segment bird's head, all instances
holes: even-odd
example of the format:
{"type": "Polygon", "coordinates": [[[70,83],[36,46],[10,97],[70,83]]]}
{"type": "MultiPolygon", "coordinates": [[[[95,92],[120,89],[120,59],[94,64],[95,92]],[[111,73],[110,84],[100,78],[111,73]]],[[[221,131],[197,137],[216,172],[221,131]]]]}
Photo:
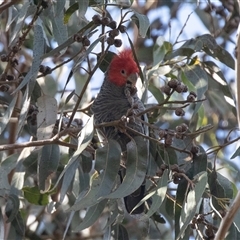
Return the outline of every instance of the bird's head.
{"type": "Polygon", "coordinates": [[[127,84],[128,84],[134,87],[136,83],[138,76],[139,70],[137,65],[133,58],[132,51],[128,49],[121,52],[117,55],[113,57],[112,61],[110,63],[109,69],[107,74],[108,76],[109,81],[117,85],[118,86],[123,86],[127,84]]]}

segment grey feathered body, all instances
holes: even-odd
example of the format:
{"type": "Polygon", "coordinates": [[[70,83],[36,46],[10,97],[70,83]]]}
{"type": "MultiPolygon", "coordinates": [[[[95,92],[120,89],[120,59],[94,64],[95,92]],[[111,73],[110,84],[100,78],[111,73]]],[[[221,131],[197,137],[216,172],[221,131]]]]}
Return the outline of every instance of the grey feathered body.
{"type": "MultiPolygon", "coordinates": [[[[137,93],[133,94],[134,95],[126,96],[129,91],[126,86],[121,87],[111,83],[106,76],[99,93],[92,106],[92,110],[94,114],[95,124],[97,124],[105,122],[109,122],[121,119],[121,117],[126,116],[128,110],[132,108],[133,117],[130,121],[126,123],[128,127],[132,128],[140,133],[144,133],[144,129],[142,123],[136,118],[133,116],[144,110],[144,106],[140,99],[138,98],[137,93]]],[[[115,127],[106,127],[101,129],[107,138],[113,139],[119,142],[123,150],[125,150],[127,144],[130,140],[128,136],[115,127]]],[[[136,136],[132,132],[128,131],[127,132],[131,137],[136,136]]]]}

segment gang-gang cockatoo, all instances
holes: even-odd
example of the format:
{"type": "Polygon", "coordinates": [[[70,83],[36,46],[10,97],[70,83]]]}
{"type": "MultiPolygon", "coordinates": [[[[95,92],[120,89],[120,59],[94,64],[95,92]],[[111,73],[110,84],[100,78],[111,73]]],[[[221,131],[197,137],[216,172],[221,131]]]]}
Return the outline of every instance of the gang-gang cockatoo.
{"type": "MultiPolygon", "coordinates": [[[[132,116],[136,115],[144,110],[144,106],[140,99],[138,98],[135,84],[137,80],[139,71],[138,67],[133,57],[131,49],[127,49],[114,56],[107,70],[103,84],[92,106],[92,110],[94,114],[95,124],[98,124],[122,119],[129,111],[132,116]]],[[[123,152],[126,151],[126,144],[132,140],[129,136],[133,137],[137,135],[130,131],[122,129],[115,126],[109,126],[101,129],[107,139],[115,139],[120,145],[123,152]]],[[[126,209],[129,213],[136,214],[142,213],[145,209],[143,204],[131,212],[144,196],[145,188],[144,182],[137,190],[130,195],[124,198],[125,205],[126,209]]],[[[136,131],[144,134],[144,127],[141,121],[133,117],[130,121],[126,121],[125,124],[136,131]]]]}

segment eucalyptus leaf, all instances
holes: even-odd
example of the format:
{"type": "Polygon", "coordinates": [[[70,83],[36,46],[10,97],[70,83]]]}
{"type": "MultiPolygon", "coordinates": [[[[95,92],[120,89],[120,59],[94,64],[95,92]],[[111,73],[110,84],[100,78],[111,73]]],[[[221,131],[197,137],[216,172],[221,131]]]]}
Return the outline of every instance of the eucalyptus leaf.
{"type": "Polygon", "coordinates": [[[195,216],[198,206],[199,203],[205,190],[207,182],[207,174],[206,172],[202,172],[198,177],[197,179],[197,183],[195,185],[194,189],[190,190],[187,197],[186,201],[182,208],[181,219],[181,229],[176,239],[180,239],[184,234],[184,233],[194,216],[195,216]]]}
{"type": "Polygon", "coordinates": [[[149,217],[150,217],[157,211],[158,211],[166,196],[168,181],[168,172],[166,169],[163,173],[163,174],[159,180],[157,186],[157,190],[156,188],[155,193],[152,197],[152,203],[149,210],[148,211],[146,215],[149,217]]]}
{"type": "Polygon", "coordinates": [[[15,218],[18,213],[20,205],[20,200],[19,202],[18,196],[14,195],[15,194],[10,194],[7,202],[5,211],[8,218],[7,223],[12,222],[15,218]]]}
{"type": "MultiPolygon", "coordinates": [[[[208,77],[206,73],[200,66],[201,65],[194,65],[190,66],[188,65],[183,69],[185,77],[188,79],[195,88],[196,89],[197,99],[200,100],[204,99],[205,95],[206,90],[207,92],[208,86],[208,77]]],[[[199,102],[195,104],[194,109],[193,116],[197,113],[199,109],[202,104],[202,102],[199,102]]]]}
{"type": "Polygon", "coordinates": [[[127,145],[127,157],[126,170],[126,174],[121,185],[112,193],[107,197],[110,198],[119,198],[124,197],[132,193],[138,189],[141,185],[143,182],[145,178],[147,168],[148,150],[147,145],[147,141],[141,137],[136,137],[135,136],[134,141],[129,142],[127,145]]]}
{"type": "Polygon", "coordinates": [[[17,135],[18,137],[25,123],[26,118],[28,113],[30,102],[29,92],[29,88],[27,84],[26,89],[24,93],[22,102],[21,107],[21,109],[18,120],[17,133],[17,135]]]}
{"type": "Polygon", "coordinates": [[[35,85],[36,79],[39,69],[39,67],[42,61],[41,58],[44,52],[44,36],[42,27],[38,25],[35,25],[34,28],[34,32],[33,51],[33,58],[32,65],[30,69],[27,74],[18,86],[14,92],[15,93],[19,91],[21,89],[27,84],[29,84],[29,95],[31,94],[33,90],[35,85]]]}
{"type": "Polygon", "coordinates": [[[4,224],[5,222],[3,218],[2,210],[0,208],[0,239],[4,239],[5,233],[5,229],[4,224]]]}
{"type": "Polygon", "coordinates": [[[63,201],[66,194],[75,175],[76,170],[78,167],[79,163],[80,162],[77,161],[73,162],[65,172],[61,186],[60,195],[60,197],[59,202],[62,203],[62,201],[63,201]]]}
{"type": "Polygon", "coordinates": [[[118,175],[118,172],[120,164],[121,149],[119,144],[113,140],[109,140],[108,144],[104,147],[98,150],[96,154],[96,161],[104,161],[104,166],[103,171],[99,174],[94,174],[92,177],[91,185],[89,190],[86,195],[74,204],[69,210],[79,210],[85,207],[93,206],[109,195],[115,185],[115,180],[118,175]]]}
{"type": "MultiPolygon", "coordinates": [[[[49,16],[52,23],[53,34],[55,38],[59,45],[66,41],[68,37],[68,34],[67,27],[64,23],[63,21],[64,17],[64,12],[65,0],[60,0],[56,2],[56,7],[55,14],[53,11],[49,16]]],[[[62,54],[63,52],[65,50],[62,50],[62,54]]]]}
{"type": "Polygon", "coordinates": [[[238,147],[238,148],[234,153],[231,158],[232,159],[233,159],[238,156],[240,156],[240,147],[238,147]]]}
{"type": "Polygon", "coordinates": [[[25,199],[30,203],[37,205],[41,205],[44,206],[48,204],[49,202],[49,195],[45,193],[45,194],[40,193],[40,189],[39,191],[38,187],[25,187],[21,190],[23,190],[25,199]]]}
{"type": "Polygon", "coordinates": [[[59,146],[55,144],[51,144],[53,145],[47,145],[43,146],[43,147],[39,153],[38,160],[38,172],[39,188],[42,192],[43,193],[49,190],[50,185],[46,182],[52,173],[56,172],[59,163],[60,157],[60,153],[59,146]]]}
{"type": "Polygon", "coordinates": [[[51,138],[53,129],[55,125],[57,116],[57,102],[55,98],[44,95],[39,98],[38,99],[37,103],[38,105],[38,109],[39,113],[37,115],[37,136],[38,140],[47,139],[51,138]]]}
{"type": "Polygon", "coordinates": [[[121,224],[115,224],[112,228],[113,232],[113,236],[115,239],[122,240],[129,240],[129,236],[127,231],[125,227],[121,224]]]}
{"type": "Polygon", "coordinates": [[[88,209],[86,214],[82,222],[83,223],[80,223],[78,227],[73,230],[75,231],[82,231],[82,230],[87,228],[94,224],[98,219],[102,213],[106,204],[108,200],[106,199],[105,199],[93,206],[88,209]]]}
{"type": "Polygon", "coordinates": [[[150,26],[150,22],[147,16],[143,14],[138,13],[140,12],[135,11],[133,16],[131,18],[136,24],[138,26],[139,32],[139,36],[143,38],[145,38],[148,30],[150,26]]]}
{"type": "Polygon", "coordinates": [[[161,90],[152,84],[149,84],[148,89],[153,95],[159,104],[163,102],[164,100],[164,96],[161,90]]]}
{"type": "Polygon", "coordinates": [[[78,147],[76,151],[75,151],[73,155],[70,159],[67,165],[61,173],[57,180],[55,185],[54,185],[53,189],[56,188],[59,182],[64,175],[68,168],[77,160],[78,160],[79,156],[82,152],[88,145],[91,141],[93,136],[94,129],[93,120],[93,115],[88,121],[79,134],[78,139],[78,147]]]}
{"type": "Polygon", "coordinates": [[[27,1],[27,3],[26,1],[18,12],[17,22],[16,22],[15,26],[11,35],[10,45],[12,45],[17,38],[18,35],[22,29],[25,23],[25,19],[29,16],[33,14],[37,9],[38,8],[34,5],[30,4],[31,3],[27,1]]]}
{"type": "Polygon", "coordinates": [[[9,121],[13,112],[17,99],[17,95],[16,94],[10,103],[7,109],[4,113],[4,114],[0,123],[0,134],[2,134],[2,133],[5,129],[6,128],[9,121]]]}
{"type": "MultiPolygon", "coordinates": [[[[64,24],[67,24],[69,20],[73,13],[77,11],[79,7],[79,3],[77,2],[73,4],[65,11],[64,16],[64,24]]],[[[83,1],[84,3],[84,0],[83,1]]]]}

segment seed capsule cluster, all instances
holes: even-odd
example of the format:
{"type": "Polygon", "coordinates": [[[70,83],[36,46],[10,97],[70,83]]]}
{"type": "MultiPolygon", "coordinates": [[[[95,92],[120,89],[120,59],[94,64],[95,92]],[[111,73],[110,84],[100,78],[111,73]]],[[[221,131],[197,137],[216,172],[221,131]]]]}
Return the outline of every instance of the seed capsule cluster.
{"type": "Polygon", "coordinates": [[[158,133],[159,135],[160,140],[163,140],[166,147],[171,146],[173,142],[174,138],[179,139],[184,139],[185,135],[186,137],[186,133],[188,129],[188,128],[187,124],[183,123],[179,124],[181,125],[176,126],[175,132],[174,130],[166,129],[159,129],[158,133]]]}
{"type": "Polygon", "coordinates": [[[92,17],[92,21],[98,26],[102,25],[110,28],[111,29],[108,33],[108,37],[107,37],[106,41],[108,45],[113,45],[116,47],[121,47],[122,43],[122,40],[115,37],[117,37],[120,33],[125,33],[126,31],[126,27],[123,25],[119,25],[118,27],[116,21],[109,19],[111,18],[106,17],[102,17],[99,15],[95,15],[92,17]]]}
{"type": "MultiPolygon", "coordinates": [[[[169,96],[174,92],[180,93],[184,93],[188,92],[188,87],[180,81],[177,79],[171,79],[168,83],[161,88],[162,92],[168,96],[169,96]]],[[[188,96],[187,97],[186,102],[193,102],[196,100],[197,96],[196,92],[190,91],[188,96]]],[[[179,107],[175,109],[175,114],[178,116],[184,116],[185,114],[185,112],[183,108],[179,107]]]]}
{"type": "Polygon", "coordinates": [[[73,37],[73,38],[75,42],[79,42],[80,44],[80,41],[83,45],[84,46],[88,47],[90,45],[90,41],[87,36],[82,36],[82,35],[78,33],[79,34],[75,34],[73,37]]]}
{"type": "Polygon", "coordinates": [[[204,217],[208,214],[195,214],[195,215],[192,220],[190,224],[190,227],[193,229],[201,229],[203,225],[204,227],[204,235],[205,233],[204,239],[214,239],[215,237],[216,231],[217,233],[218,228],[213,225],[213,224],[206,220],[206,217],[204,217]]]}
{"type": "Polygon", "coordinates": [[[174,164],[169,166],[166,164],[161,164],[161,165],[156,174],[159,178],[160,177],[164,174],[163,173],[166,169],[170,169],[172,173],[172,177],[173,183],[178,184],[181,180],[182,179],[184,174],[185,174],[185,171],[182,169],[176,164],[174,164]]]}

